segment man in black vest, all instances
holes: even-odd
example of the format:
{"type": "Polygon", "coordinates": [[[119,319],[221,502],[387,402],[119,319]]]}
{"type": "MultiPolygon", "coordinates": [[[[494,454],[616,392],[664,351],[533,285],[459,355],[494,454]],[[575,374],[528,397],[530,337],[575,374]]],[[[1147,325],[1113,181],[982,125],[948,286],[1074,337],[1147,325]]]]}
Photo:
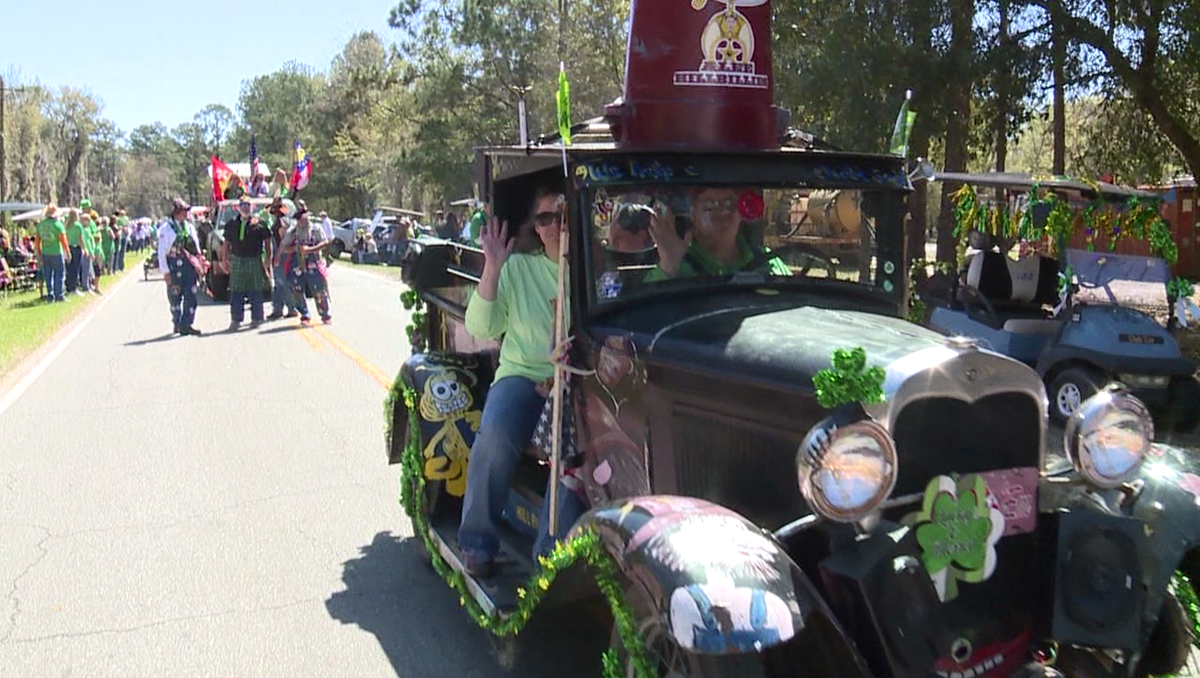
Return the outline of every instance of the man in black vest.
{"type": "Polygon", "coordinates": [[[271,277],[272,244],[270,231],[253,213],[253,207],[248,197],[244,195],[239,199],[237,216],[229,220],[224,226],[223,259],[230,264],[230,280],[229,284],[231,320],[230,331],[236,331],[244,320],[245,306],[248,297],[251,305],[251,328],[259,327],[264,318],[264,306],[263,291],[271,277]]]}

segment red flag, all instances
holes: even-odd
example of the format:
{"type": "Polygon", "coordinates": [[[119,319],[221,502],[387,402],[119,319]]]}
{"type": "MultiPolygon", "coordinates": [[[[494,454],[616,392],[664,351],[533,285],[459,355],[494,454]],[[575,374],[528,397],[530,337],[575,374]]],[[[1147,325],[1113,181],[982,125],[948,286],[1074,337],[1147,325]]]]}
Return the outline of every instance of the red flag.
{"type": "Polygon", "coordinates": [[[223,200],[224,192],[233,173],[231,169],[221,161],[214,155],[212,158],[212,171],[211,171],[213,186],[212,188],[213,192],[214,204],[223,200]]]}

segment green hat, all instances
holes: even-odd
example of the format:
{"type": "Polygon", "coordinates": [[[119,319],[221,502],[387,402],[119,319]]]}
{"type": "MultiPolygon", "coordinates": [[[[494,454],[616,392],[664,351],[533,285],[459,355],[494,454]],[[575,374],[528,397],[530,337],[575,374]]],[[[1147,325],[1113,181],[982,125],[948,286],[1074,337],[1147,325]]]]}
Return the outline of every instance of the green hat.
{"type": "Polygon", "coordinates": [[[92,205],[90,199],[85,198],[80,201],[79,209],[83,210],[87,210],[91,209],[92,205]]]}

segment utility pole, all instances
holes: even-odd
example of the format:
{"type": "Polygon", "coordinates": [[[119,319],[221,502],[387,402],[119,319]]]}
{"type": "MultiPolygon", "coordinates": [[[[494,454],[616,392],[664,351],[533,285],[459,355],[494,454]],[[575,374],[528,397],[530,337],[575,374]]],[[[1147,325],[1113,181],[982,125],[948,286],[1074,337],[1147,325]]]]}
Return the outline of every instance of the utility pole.
{"type": "MultiPolygon", "coordinates": [[[[4,78],[0,75],[0,203],[8,199],[8,179],[6,143],[5,108],[7,91],[17,92],[23,91],[24,88],[6,89],[4,78]]],[[[8,212],[0,212],[0,225],[8,228],[8,212]]]]}

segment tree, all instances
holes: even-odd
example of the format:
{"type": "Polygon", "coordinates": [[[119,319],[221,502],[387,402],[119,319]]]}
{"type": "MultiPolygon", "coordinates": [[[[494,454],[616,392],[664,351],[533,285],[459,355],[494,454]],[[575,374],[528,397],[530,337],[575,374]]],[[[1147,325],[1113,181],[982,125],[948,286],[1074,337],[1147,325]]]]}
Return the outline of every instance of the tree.
{"type": "Polygon", "coordinates": [[[56,152],[64,167],[59,185],[59,199],[65,203],[71,203],[85,197],[87,157],[91,147],[92,134],[96,130],[100,104],[93,96],[80,90],[66,87],[60,89],[57,95],[47,101],[46,116],[49,120],[53,130],[56,152]]]}
{"type": "Polygon", "coordinates": [[[235,120],[233,113],[225,106],[218,104],[209,104],[194,115],[193,122],[200,128],[207,155],[223,155],[226,151],[226,147],[230,133],[234,126],[235,120]]]}
{"type": "Polygon", "coordinates": [[[1131,3],[1113,3],[1107,0],[1030,0],[1032,4],[1045,10],[1056,18],[1066,40],[1096,52],[1102,57],[1103,70],[1091,75],[1096,80],[1112,78],[1146,114],[1165,138],[1176,148],[1193,175],[1200,176],[1200,110],[1193,104],[1194,98],[1185,94],[1196,90],[1200,69],[1200,46],[1193,31],[1200,25],[1200,0],[1149,0],[1131,3]]]}

